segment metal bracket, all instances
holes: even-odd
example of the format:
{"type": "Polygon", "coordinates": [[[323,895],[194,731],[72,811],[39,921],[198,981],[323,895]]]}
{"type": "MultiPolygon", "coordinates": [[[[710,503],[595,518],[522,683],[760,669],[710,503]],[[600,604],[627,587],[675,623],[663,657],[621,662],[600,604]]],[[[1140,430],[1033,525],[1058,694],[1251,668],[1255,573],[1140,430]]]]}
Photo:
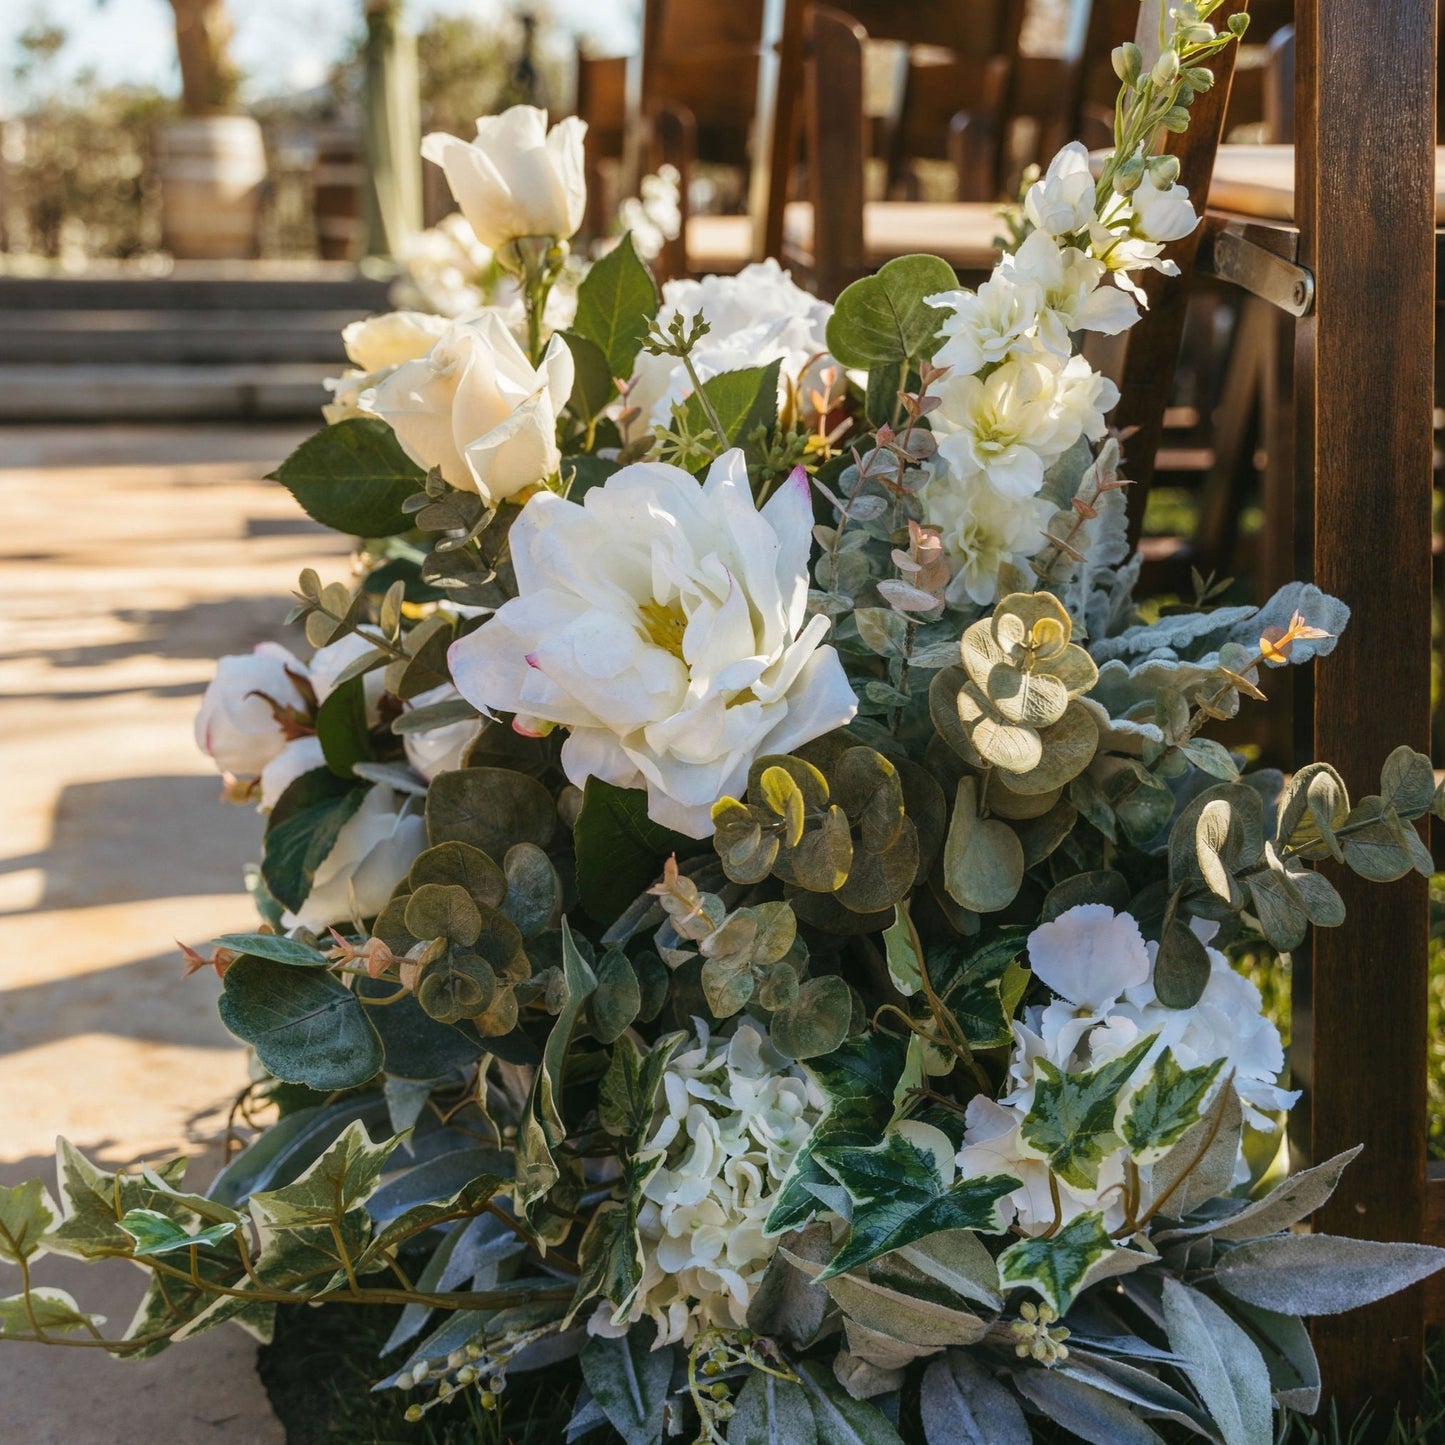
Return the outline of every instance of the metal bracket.
{"type": "Polygon", "coordinates": [[[1200,255],[1201,268],[1297,317],[1306,316],[1313,307],[1315,288],[1314,277],[1310,271],[1230,229],[1222,229],[1212,236],[1207,255],[1200,255]]]}

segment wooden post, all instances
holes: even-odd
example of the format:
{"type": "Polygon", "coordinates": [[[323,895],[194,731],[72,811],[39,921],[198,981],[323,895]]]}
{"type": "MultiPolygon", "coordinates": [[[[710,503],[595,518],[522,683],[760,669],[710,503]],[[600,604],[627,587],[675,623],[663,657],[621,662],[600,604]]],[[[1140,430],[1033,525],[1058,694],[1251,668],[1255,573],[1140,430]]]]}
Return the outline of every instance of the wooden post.
{"type": "MultiPolygon", "coordinates": [[[[1313,492],[1314,580],[1353,608],[1351,623],[1334,653],[1315,666],[1314,755],[1337,764],[1354,796],[1378,791],[1380,764],[1397,743],[1428,751],[1430,685],[1432,366],[1434,283],[1435,0],[1315,0],[1297,7],[1296,200],[1301,262],[1316,275],[1316,306],[1296,330],[1297,475],[1313,492]]],[[[1384,887],[1333,873],[1349,911],[1345,926],[1315,936],[1311,978],[1302,979],[1294,1031],[1310,1096],[1308,1151],[1316,1162],[1360,1142],[1366,1148],[1316,1222],[1321,1230],[1383,1240],[1420,1239],[1425,1181],[1427,882],[1417,875],[1384,887]]],[[[1313,1328],[1327,1397],[1337,1397],[1343,1421],[1370,1399],[1385,1426],[1396,1405],[1411,1411],[1419,1399],[1423,1348],[1422,1295],[1417,1288],[1350,1315],[1319,1320],[1313,1328]]]]}

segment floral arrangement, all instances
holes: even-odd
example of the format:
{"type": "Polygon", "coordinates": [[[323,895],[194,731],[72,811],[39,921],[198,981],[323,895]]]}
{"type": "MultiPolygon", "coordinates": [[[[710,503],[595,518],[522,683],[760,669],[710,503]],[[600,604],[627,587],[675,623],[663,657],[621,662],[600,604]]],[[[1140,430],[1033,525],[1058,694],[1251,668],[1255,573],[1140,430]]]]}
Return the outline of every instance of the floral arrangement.
{"type": "Polygon", "coordinates": [[[1158,61],[1122,45],[1116,147],[1096,177],[1082,146],[1068,145],[1026,192],[1020,241],[976,292],[927,255],[894,261],[824,306],[772,265],[658,290],[628,238],[587,269],[565,327],[546,318],[583,205],[579,128],[524,110],[480,123],[477,140],[428,139],[476,236],[514,279],[519,310],[381,316],[353,327],[331,421],[276,473],[312,517],[362,540],[348,580],[301,574],[295,610],[313,655],[270,645],[222,661],[196,723],[231,800],[267,814],[263,858],[248,880],[264,925],[190,954],[221,976],[221,1017],[252,1049],[281,1112],[201,1195],[184,1189],[183,1164],[106,1174],[61,1142],[58,1195],[37,1181],[0,1192],[0,1256],[21,1270],[21,1293],[0,1303],[0,1333],[146,1356],[228,1319],[264,1337],[278,1304],[403,1306],[378,1371],[418,1418],[462,1395],[503,1410],[508,1377],[547,1366],[575,1400],[568,1441],[608,1429],[625,1440],[1026,1443],[1040,1418],[1098,1444],[1159,1439],[1149,1421],[1228,1445],[1271,1442],[1276,1408],[1316,1409],[1323,1387],[1301,1317],[1356,1308],[1439,1269],[1442,1251],[1300,1233],[1353,1154],[1283,1177],[1281,1039],[1227,949],[1289,949],[1344,914],[1321,860],[1383,882],[1432,865],[1412,821],[1442,806],[1428,759],[1403,747],[1386,761],[1378,794],[1352,802],[1326,762],[1283,779],[1207,736],[1286,667],[1329,655],[1349,613],[1311,585],[1291,584],[1263,606],[1136,605],[1112,387],[1075,349],[1081,334],[1127,329],[1145,304],[1135,279],[1198,220],[1171,159],[1148,151],[1160,128],[1179,130],[1243,17],[1217,36],[1205,1],[1174,7],[1158,61]],[[45,1252],[130,1259],[152,1279],[122,1338],[30,1272],[45,1252]]]}

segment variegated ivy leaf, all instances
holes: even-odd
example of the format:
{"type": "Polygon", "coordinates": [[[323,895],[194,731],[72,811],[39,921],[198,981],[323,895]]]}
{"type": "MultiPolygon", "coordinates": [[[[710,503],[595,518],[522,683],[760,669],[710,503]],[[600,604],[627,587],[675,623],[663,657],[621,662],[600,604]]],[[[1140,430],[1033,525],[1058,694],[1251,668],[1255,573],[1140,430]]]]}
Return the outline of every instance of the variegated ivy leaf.
{"type": "Polygon", "coordinates": [[[769,1236],[781,1235],[808,1222],[820,1207],[811,1186],[834,1183],[815,1156],[818,1150],[829,1146],[867,1145],[877,1143],[893,1114],[895,1090],[904,1071],[906,1047],[902,1039],[871,1032],[850,1038],[834,1051],[800,1065],[828,1100],[825,1111],[809,1138],[795,1156],[776,1195],[764,1228],[769,1236]]]}
{"type": "Polygon", "coordinates": [[[649,1130],[655,1101],[666,1067],[685,1035],[680,1031],[661,1037],[645,1054],[626,1036],[618,1040],[607,1071],[601,1081],[598,1108],[600,1121],[607,1132],[615,1136],[637,1139],[649,1130]]]}
{"type": "Polygon", "coordinates": [[[1092,1189],[1097,1185],[1100,1162],[1121,1145],[1115,1126],[1120,1094],[1155,1039],[1152,1034],[1139,1041],[1125,1054],[1090,1071],[1066,1072],[1042,1058],[1036,1061],[1038,1076],[1033,1105],[1021,1128],[1023,1139],[1042,1154],[1058,1176],[1078,1189],[1092,1189]]]}
{"type": "Polygon", "coordinates": [[[621,1317],[627,1314],[642,1280],[643,1254],[638,1228],[638,1213],[647,1181],[663,1162],[663,1153],[657,1152],[644,1159],[630,1159],[624,1175],[625,1202],[606,1201],[598,1207],[577,1251],[580,1271],[575,1292],[562,1327],[569,1325],[579,1308],[588,1300],[600,1295],[607,1300],[621,1317]]]}
{"type": "Polygon", "coordinates": [[[96,1327],[105,1323],[105,1316],[87,1314],[82,1311],[72,1296],[63,1290],[47,1287],[35,1287],[25,1294],[0,1299],[0,1338],[11,1336],[33,1337],[36,1326],[50,1333],[64,1333],[89,1326],[96,1327]]]}
{"type": "Polygon", "coordinates": [[[869,1147],[829,1146],[817,1151],[818,1161],[847,1192],[852,1202],[851,1226],[847,1240],[819,1277],[828,1279],[940,1230],[964,1229],[1000,1234],[1005,1226],[998,1202],[1021,1185],[1017,1178],[1004,1174],[954,1180],[954,1146],[942,1131],[921,1123],[904,1123],[879,1144],[869,1147]]]}
{"type": "Polygon", "coordinates": [[[1090,1211],[1077,1216],[1054,1235],[1022,1239],[1005,1250],[998,1259],[1000,1282],[1005,1289],[1029,1288],[1060,1317],[1065,1315],[1079,1292],[1099,1278],[1127,1272],[1147,1262],[1152,1257],[1116,1246],[1105,1228],[1102,1214],[1090,1211]]]}
{"type": "Polygon", "coordinates": [[[14,1186],[0,1188],[0,1259],[14,1264],[42,1255],[48,1248],[45,1237],[56,1221],[59,1212],[40,1179],[33,1179],[14,1186]]]}
{"type": "MultiPolygon", "coordinates": [[[[119,1225],[120,1216],[134,1208],[168,1209],[162,1190],[141,1176],[101,1171],[64,1138],[57,1141],[57,1176],[62,1217],[47,1238],[54,1252],[85,1259],[132,1254],[133,1240],[119,1225]]],[[[169,1188],[178,1187],[184,1175],[186,1160],[176,1158],[154,1171],[159,1184],[169,1188]]],[[[177,1216],[186,1223],[195,1217],[187,1208],[177,1216]]]]}
{"type": "Polygon", "coordinates": [[[271,1228],[289,1228],[339,1223],[346,1214],[358,1211],[377,1186],[383,1166],[405,1136],[396,1136],[375,1144],[361,1121],[353,1121],[329,1148],[295,1181],[278,1189],[252,1194],[252,1208],[271,1228]]]}
{"type": "Polygon", "coordinates": [[[127,1212],[118,1223],[135,1242],[134,1255],[139,1258],[195,1247],[215,1246],[235,1233],[236,1224],[227,1220],[192,1235],[166,1216],[154,1210],[140,1209],[127,1212]]]}
{"type": "Polygon", "coordinates": [[[1210,1088],[1223,1066],[1223,1059],[1191,1069],[1182,1069],[1170,1049],[1166,1048],[1142,1083],[1137,1084],[1126,1101],[1127,1109],[1121,1105],[1117,1130],[1137,1162],[1150,1165],[1164,1156],[1198,1119],[1210,1088]]]}

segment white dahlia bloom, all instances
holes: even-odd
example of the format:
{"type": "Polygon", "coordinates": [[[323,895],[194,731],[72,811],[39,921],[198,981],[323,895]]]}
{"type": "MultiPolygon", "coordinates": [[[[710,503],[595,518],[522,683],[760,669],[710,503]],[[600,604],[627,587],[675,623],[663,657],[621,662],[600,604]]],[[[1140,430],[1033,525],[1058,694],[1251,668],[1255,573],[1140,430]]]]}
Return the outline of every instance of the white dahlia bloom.
{"type": "Polygon", "coordinates": [[[1010,272],[1000,267],[976,290],[954,290],[926,297],[927,305],[949,312],[938,328],[944,340],[934,358],[935,365],[951,367],[958,376],[969,375],[1004,361],[1016,353],[1027,354],[1035,349],[1032,339],[1043,298],[1040,288],[1020,271],[1010,272]]]}
{"type": "Polygon", "coordinates": [[[662,1157],[644,1187],[638,1220],[643,1252],[643,1277],[629,1312],[620,1316],[604,1303],[589,1325],[594,1332],[618,1333],[647,1316],[657,1322],[657,1346],[678,1342],[689,1344],[708,1327],[738,1328],[745,1323],[748,1304],[779,1242],[764,1233],[764,1224],[786,1172],[821,1115],[826,1100],[803,1071],[778,1054],[755,1023],[745,1019],[728,1038],[712,1039],[707,1024],[698,1018],[695,1035],[670,1062],[663,1078],[659,1116],[640,1158],[662,1157]]]}
{"type": "MultiPolygon", "coordinates": [[[[779,384],[780,402],[786,398],[791,384],[799,389],[806,410],[810,390],[824,391],[822,371],[833,368],[832,400],[842,386],[841,370],[827,353],[826,329],[833,307],[797,286],[774,259],[751,264],[733,276],[710,275],[698,280],[675,280],[664,284],[656,325],[664,331],[675,317],[694,318],[701,314],[711,328],[692,351],[692,359],[701,381],[725,372],[781,362],[779,384]]],[[[689,396],[692,385],[680,358],[638,353],[627,404],[640,412],[635,426],[667,425],[673,405],[689,396]]]]}
{"type": "Polygon", "coordinates": [[[800,470],[759,510],[753,500],[742,452],[734,449],[715,461],[703,485],[679,467],[643,462],[622,469],[575,504],[546,491],[531,498],[509,534],[518,595],[450,649],[451,672],[460,694],[485,712],[512,712],[519,732],[570,729],[560,757],[568,777],[580,787],[590,775],[621,787],[646,787],[651,818],[695,838],[712,835],[711,804],[742,787],[752,760],[763,753],[785,753],[850,721],[856,710],[855,696],[835,650],[822,644],[829,622],[806,614],[812,515],[807,479],[800,470]]]}
{"type": "Polygon", "coordinates": [[[1007,563],[1022,568],[1044,545],[1045,528],[1053,509],[1037,497],[1011,497],[1000,494],[979,477],[962,483],[942,469],[935,473],[920,493],[926,523],[939,529],[951,572],[946,598],[956,605],[968,600],[982,606],[996,601],[999,569],[1007,563]]]}

